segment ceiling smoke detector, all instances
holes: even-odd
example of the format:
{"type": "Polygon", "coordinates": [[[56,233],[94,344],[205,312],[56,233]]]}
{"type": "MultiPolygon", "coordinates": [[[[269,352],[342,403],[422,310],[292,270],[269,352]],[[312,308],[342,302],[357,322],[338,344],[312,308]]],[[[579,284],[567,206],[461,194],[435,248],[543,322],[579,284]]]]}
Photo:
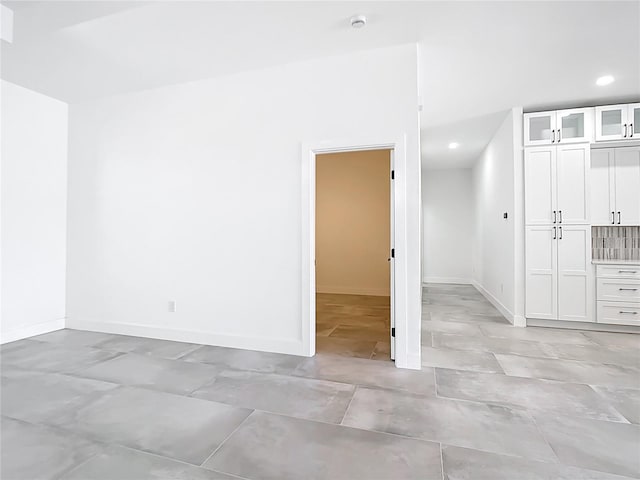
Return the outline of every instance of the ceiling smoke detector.
{"type": "Polygon", "coordinates": [[[367,21],[365,16],[363,15],[355,15],[357,16],[353,16],[350,20],[351,26],[356,29],[359,29],[364,27],[365,26],[367,21]]]}

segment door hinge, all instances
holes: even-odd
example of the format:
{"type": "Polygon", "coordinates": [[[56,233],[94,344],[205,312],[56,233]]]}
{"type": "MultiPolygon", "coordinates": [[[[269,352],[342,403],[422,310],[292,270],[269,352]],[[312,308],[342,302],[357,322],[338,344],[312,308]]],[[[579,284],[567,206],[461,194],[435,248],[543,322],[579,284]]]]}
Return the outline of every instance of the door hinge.
{"type": "Polygon", "coordinates": [[[391,250],[391,258],[395,258],[395,250],[393,247],[391,250]]]}
{"type": "Polygon", "coordinates": [[[391,336],[395,338],[395,327],[392,327],[391,332],[391,336]]]}
{"type": "Polygon", "coordinates": [[[395,177],[395,170],[392,170],[391,173],[391,179],[393,180],[395,177]]]}

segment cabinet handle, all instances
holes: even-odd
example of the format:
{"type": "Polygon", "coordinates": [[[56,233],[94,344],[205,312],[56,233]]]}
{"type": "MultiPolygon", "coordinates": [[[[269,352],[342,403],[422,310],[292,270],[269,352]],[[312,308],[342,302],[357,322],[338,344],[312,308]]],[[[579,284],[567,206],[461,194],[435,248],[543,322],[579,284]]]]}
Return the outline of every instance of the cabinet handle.
{"type": "Polygon", "coordinates": [[[562,223],[563,219],[562,221],[562,210],[560,210],[558,211],[559,215],[559,222],[557,223],[562,223]]]}
{"type": "Polygon", "coordinates": [[[623,137],[626,138],[627,136],[627,124],[622,125],[624,126],[624,133],[623,137]]]}
{"type": "Polygon", "coordinates": [[[620,314],[626,314],[637,315],[638,313],[639,312],[629,311],[619,311],[620,314]]]}
{"type": "Polygon", "coordinates": [[[557,213],[554,209],[553,214],[553,219],[554,217],[553,222],[554,224],[557,223],[557,213]]]}
{"type": "Polygon", "coordinates": [[[563,238],[563,234],[562,227],[558,227],[559,229],[559,239],[561,240],[563,238]]]}
{"type": "Polygon", "coordinates": [[[552,130],[551,133],[552,134],[551,137],[551,142],[554,143],[555,143],[555,130],[552,130]]]}
{"type": "Polygon", "coordinates": [[[633,137],[634,133],[634,129],[633,124],[634,123],[629,124],[629,130],[630,132],[629,136],[630,138],[633,137]]]}
{"type": "Polygon", "coordinates": [[[637,271],[625,270],[619,270],[618,273],[629,273],[633,274],[637,273],[637,271]]]}
{"type": "Polygon", "coordinates": [[[561,129],[558,129],[557,132],[557,143],[560,143],[561,139],[561,129]]]}
{"type": "Polygon", "coordinates": [[[619,288],[619,291],[638,291],[638,289],[636,288],[619,288]]]}
{"type": "Polygon", "coordinates": [[[612,218],[612,224],[615,224],[615,212],[613,211],[611,212],[612,218]]]}
{"type": "Polygon", "coordinates": [[[620,211],[616,212],[618,213],[618,222],[616,223],[621,224],[621,213],[620,211]]]}
{"type": "Polygon", "coordinates": [[[554,226],[553,229],[553,233],[554,231],[553,236],[554,234],[553,238],[554,240],[557,239],[557,227],[554,226]]]}

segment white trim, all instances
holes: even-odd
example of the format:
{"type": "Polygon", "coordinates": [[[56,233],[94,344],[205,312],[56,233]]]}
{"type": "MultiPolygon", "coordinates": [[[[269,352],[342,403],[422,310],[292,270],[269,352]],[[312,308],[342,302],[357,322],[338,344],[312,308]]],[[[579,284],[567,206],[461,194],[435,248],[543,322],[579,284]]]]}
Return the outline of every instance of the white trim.
{"type": "Polygon", "coordinates": [[[0,340],[0,344],[3,344],[55,331],[60,330],[65,328],[65,318],[34,324],[11,330],[2,334],[0,340]]]}
{"type": "Polygon", "coordinates": [[[473,285],[473,280],[469,278],[449,277],[424,277],[423,280],[423,284],[437,283],[444,284],[452,284],[469,285],[473,285]]]}
{"type": "Polygon", "coordinates": [[[495,297],[477,282],[475,280],[472,284],[509,322],[515,325],[514,318],[514,314],[508,309],[495,297]]]}
{"type": "Polygon", "coordinates": [[[77,320],[67,319],[66,324],[67,328],[105,333],[127,335],[166,340],[225,347],[303,356],[305,355],[302,342],[295,339],[288,339],[238,336],[193,330],[185,330],[130,323],[121,323],[105,321],[77,320]]]}
{"type": "Polygon", "coordinates": [[[527,326],[532,326],[558,328],[595,331],[622,333],[633,333],[640,334],[640,326],[630,325],[603,324],[601,323],[589,322],[567,321],[543,319],[527,318],[526,321],[527,326]]]}
{"type": "Polygon", "coordinates": [[[340,286],[334,286],[316,285],[316,293],[337,294],[355,295],[378,296],[390,296],[390,288],[361,288],[349,286],[348,287],[340,286]]]}
{"type": "MultiPolygon", "coordinates": [[[[392,246],[396,252],[393,266],[394,270],[395,350],[395,365],[400,368],[421,369],[420,354],[409,356],[409,344],[416,342],[419,347],[421,333],[419,322],[410,322],[408,316],[409,281],[408,270],[407,206],[406,191],[407,159],[406,133],[392,138],[345,139],[306,143],[301,145],[301,295],[301,322],[302,342],[305,355],[311,356],[315,355],[315,296],[316,292],[315,275],[315,154],[348,151],[386,149],[393,150],[395,178],[394,189],[394,241],[392,246]],[[417,331],[407,331],[413,323],[417,324],[417,331]]],[[[411,260],[419,264],[420,258],[411,260]]]]}

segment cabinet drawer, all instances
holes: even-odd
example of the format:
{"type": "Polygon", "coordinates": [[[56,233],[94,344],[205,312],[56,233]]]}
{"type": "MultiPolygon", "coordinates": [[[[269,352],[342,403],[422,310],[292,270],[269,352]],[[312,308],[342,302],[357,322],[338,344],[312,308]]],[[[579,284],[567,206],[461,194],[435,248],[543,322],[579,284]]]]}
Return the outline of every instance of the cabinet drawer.
{"type": "Polygon", "coordinates": [[[640,280],[625,280],[617,279],[597,278],[597,300],[602,301],[640,302],[640,280]]]}
{"type": "Polygon", "coordinates": [[[596,273],[597,277],[617,278],[624,279],[640,279],[640,265],[597,265],[596,273]]]}
{"type": "Polygon", "coordinates": [[[640,325],[640,304],[627,303],[621,302],[616,303],[597,301],[597,323],[610,324],[640,325]]]}

